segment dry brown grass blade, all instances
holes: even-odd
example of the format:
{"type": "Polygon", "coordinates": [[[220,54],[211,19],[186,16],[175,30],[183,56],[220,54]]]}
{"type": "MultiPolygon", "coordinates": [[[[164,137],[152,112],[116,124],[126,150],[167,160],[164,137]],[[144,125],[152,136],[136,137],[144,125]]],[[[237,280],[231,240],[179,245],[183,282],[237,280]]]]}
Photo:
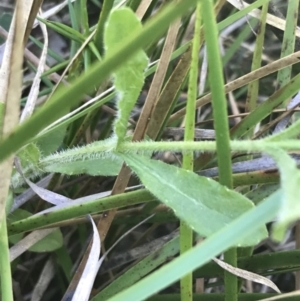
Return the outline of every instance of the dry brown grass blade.
{"type": "Polygon", "coordinates": [[[15,244],[10,248],[10,260],[11,262],[17,258],[25,252],[32,246],[36,243],[56,230],[58,228],[50,228],[52,229],[47,229],[37,230],[32,232],[15,244]]]}
{"type": "Polygon", "coordinates": [[[187,74],[190,67],[191,57],[191,48],[189,47],[187,51],[183,55],[167,82],[154,108],[148,125],[147,134],[150,138],[155,139],[159,133],[160,130],[166,118],[174,100],[181,87],[183,81],[187,74]]]}
{"type": "MultiPolygon", "coordinates": [[[[25,47],[24,55],[25,59],[26,59],[36,67],[38,67],[39,63],[39,58],[26,48],[25,47]]],[[[60,78],[60,74],[54,72],[48,76],[48,78],[55,82],[58,82],[60,78]]],[[[6,30],[2,27],[0,25],[0,36],[5,39],[9,38],[8,37],[8,34],[6,30]]],[[[45,71],[49,70],[50,68],[49,66],[45,65],[45,71]]]]}
{"type": "Polygon", "coordinates": [[[136,12],[136,16],[137,15],[139,19],[142,19],[150,5],[152,1],[153,0],[142,0],[136,12]]]}
{"type": "MultiPolygon", "coordinates": [[[[267,15],[267,24],[268,24],[283,31],[285,30],[286,26],[286,22],[285,20],[278,17],[269,13],[267,15]]],[[[226,0],[229,2],[235,7],[240,10],[244,9],[244,8],[249,6],[250,4],[240,0],[226,0]]],[[[251,16],[256,17],[254,18],[260,19],[261,14],[261,10],[259,9],[254,9],[248,14],[251,16]]],[[[300,28],[296,29],[296,36],[299,37],[300,37],[300,28]]]]}
{"type": "Polygon", "coordinates": [[[260,301],[267,301],[284,300],[289,300],[290,297],[299,296],[300,296],[300,290],[298,290],[296,291],[284,294],[281,294],[281,295],[268,298],[257,300],[260,301]]]}
{"type": "Polygon", "coordinates": [[[295,106],[288,110],[285,110],[281,115],[274,119],[265,126],[264,126],[257,132],[255,134],[252,138],[252,139],[256,139],[261,136],[271,128],[279,122],[284,118],[294,113],[296,108],[300,105],[298,104],[295,105],[295,106]]]}
{"type": "MultiPolygon", "coordinates": [[[[228,93],[248,84],[253,81],[259,79],[277,71],[286,67],[294,64],[299,63],[300,57],[300,51],[299,51],[283,58],[277,60],[267,65],[249,73],[225,85],[225,92],[228,93]]],[[[196,104],[197,108],[198,108],[210,102],[211,100],[211,92],[197,100],[196,104]]],[[[170,123],[181,117],[185,115],[187,109],[183,108],[175,113],[170,117],[169,122],[170,123]]]]}
{"type": "Polygon", "coordinates": [[[66,301],[71,300],[72,297],[76,289],[77,285],[81,278],[81,276],[83,272],[90,253],[92,245],[92,243],[90,242],[79,265],[68,287],[61,301],[66,301]]]}
{"type": "Polygon", "coordinates": [[[41,28],[44,40],[44,43],[37,70],[33,81],[27,101],[21,115],[20,122],[22,122],[27,118],[31,116],[34,110],[40,89],[41,76],[44,71],[46,63],[48,48],[48,34],[46,25],[41,22],[39,22],[40,28],[41,28]]]}
{"type": "Polygon", "coordinates": [[[161,90],[170,59],[175,43],[177,34],[180,24],[180,20],[176,20],[172,25],[169,30],[158,66],[151,85],[143,108],[134,133],[133,140],[136,141],[141,140],[144,136],[152,111],[156,103],[161,90]]]}
{"type": "Polygon", "coordinates": [[[277,286],[270,280],[267,278],[251,272],[235,267],[232,266],[223,261],[216,258],[212,260],[217,263],[219,266],[233,274],[241,278],[245,279],[262,284],[267,286],[279,293],[281,293],[277,286]]]}
{"type": "Polygon", "coordinates": [[[55,264],[53,258],[50,257],[46,262],[40,274],[37,282],[32,293],[30,301],[40,301],[42,298],[51,281],[54,277],[56,273],[55,264]]]}
{"type": "MultiPolygon", "coordinates": [[[[0,101],[4,108],[3,116],[0,116],[0,120],[2,121],[2,127],[0,130],[0,138],[7,136],[17,126],[19,119],[19,102],[21,94],[22,78],[23,46],[24,27],[23,10],[23,1],[18,1],[11,26],[9,35],[6,46],[3,63],[0,72],[0,85],[1,97],[0,101]]],[[[2,220],[5,212],[5,207],[6,197],[8,193],[9,185],[12,171],[13,161],[13,156],[10,156],[7,160],[3,161],[0,165],[1,178],[0,179],[0,220],[2,220]]]]}
{"type": "Polygon", "coordinates": [[[33,25],[39,10],[43,2],[43,0],[29,0],[23,1],[25,0],[21,1],[25,3],[23,4],[26,5],[26,11],[23,12],[27,15],[26,16],[27,20],[25,30],[24,36],[23,40],[25,46],[26,44],[28,39],[31,31],[33,27],[33,25]]]}

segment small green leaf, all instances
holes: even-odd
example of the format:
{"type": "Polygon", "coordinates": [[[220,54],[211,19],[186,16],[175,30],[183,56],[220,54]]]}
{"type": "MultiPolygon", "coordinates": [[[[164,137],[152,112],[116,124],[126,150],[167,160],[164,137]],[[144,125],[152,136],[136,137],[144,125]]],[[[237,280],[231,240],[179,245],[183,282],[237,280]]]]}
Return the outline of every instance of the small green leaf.
{"type": "MultiPolygon", "coordinates": [[[[34,252],[50,252],[60,248],[63,244],[63,237],[61,231],[57,229],[39,241],[27,250],[34,252]]],[[[21,209],[16,209],[8,218],[9,222],[13,222],[28,218],[28,217],[32,215],[31,213],[25,210],[21,209]]],[[[12,245],[17,243],[23,238],[24,234],[23,233],[21,234],[17,234],[9,236],[9,241],[12,245]]]]}
{"type": "Polygon", "coordinates": [[[28,250],[32,252],[51,252],[60,248],[63,246],[63,236],[60,230],[58,229],[55,230],[48,235],[39,241],[31,247],[28,250]]]}
{"type": "Polygon", "coordinates": [[[38,163],[41,155],[39,149],[35,144],[31,143],[27,145],[25,145],[27,146],[17,153],[17,156],[20,158],[22,167],[24,167],[30,165],[36,166],[38,163]]]}
{"type": "Polygon", "coordinates": [[[262,201],[273,193],[279,189],[279,184],[275,183],[277,184],[269,184],[261,185],[254,189],[246,193],[245,196],[249,199],[255,204],[257,204],[262,201]]]}
{"type": "MultiPolygon", "coordinates": [[[[20,220],[25,219],[32,215],[31,213],[25,210],[21,209],[18,209],[13,212],[13,213],[8,216],[8,220],[10,223],[15,222],[20,220]]],[[[23,236],[23,234],[17,234],[9,236],[9,242],[13,244],[15,244],[21,240],[23,236]]]]}
{"type": "MultiPolygon", "coordinates": [[[[173,209],[176,215],[183,220],[200,235],[207,237],[225,227],[242,214],[254,207],[252,202],[240,194],[223,186],[211,179],[199,176],[190,171],[166,164],[162,162],[141,157],[137,155],[122,154],[120,155],[129,166],[139,177],[147,189],[157,197],[161,201],[173,209]]],[[[238,246],[250,246],[255,245],[263,239],[267,237],[268,233],[265,227],[260,227],[260,229],[248,237],[239,241],[238,246]]]]}
{"type": "MultiPolygon", "coordinates": [[[[30,143],[20,150],[17,154],[17,155],[21,161],[22,171],[25,177],[32,178],[32,179],[37,177],[40,173],[38,166],[41,155],[40,151],[36,144],[32,143],[30,143]]],[[[11,184],[13,187],[17,187],[23,184],[24,184],[24,179],[15,168],[14,168],[12,172],[12,177],[11,184]]]]}
{"type": "Polygon", "coordinates": [[[49,155],[54,152],[60,147],[63,142],[64,137],[65,137],[67,126],[57,128],[55,131],[50,132],[50,133],[45,135],[40,138],[37,139],[36,143],[39,148],[43,157],[49,155]]]}
{"type": "MultiPolygon", "coordinates": [[[[145,77],[144,72],[147,66],[148,62],[147,56],[143,50],[139,50],[136,55],[129,60],[123,63],[121,67],[114,72],[114,82],[118,97],[117,105],[118,111],[118,115],[115,124],[115,133],[118,139],[118,143],[124,139],[127,129],[127,123],[131,112],[143,86],[145,77]]],[[[106,56],[109,56],[111,52],[115,51],[115,49],[121,46],[127,36],[142,30],[142,26],[139,20],[133,11],[128,8],[124,7],[123,8],[112,10],[105,27],[104,36],[104,40],[106,51],[106,56]]]]}

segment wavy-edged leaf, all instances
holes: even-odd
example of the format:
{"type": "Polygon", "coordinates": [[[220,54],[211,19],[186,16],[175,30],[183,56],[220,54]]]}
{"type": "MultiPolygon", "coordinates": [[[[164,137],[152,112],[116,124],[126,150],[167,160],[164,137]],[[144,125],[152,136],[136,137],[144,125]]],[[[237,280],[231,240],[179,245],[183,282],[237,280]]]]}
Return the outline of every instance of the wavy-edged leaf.
{"type": "MultiPolygon", "coordinates": [[[[231,190],[208,178],[198,176],[193,172],[169,165],[159,161],[149,159],[135,155],[121,154],[121,156],[129,166],[139,177],[147,189],[157,197],[161,201],[173,209],[176,215],[183,220],[193,229],[201,235],[206,237],[211,235],[226,226],[235,219],[255,206],[251,201],[235,191],[231,190]]],[[[265,227],[260,227],[257,231],[250,236],[238,242],[237,246],[249,246],[257,244],[258,242],[267,237],[268,233],[265,227]]]]}
{"type": "MultiPolygon", "coordinates": [[[[148,62],[147,56],[143,50],[140,50],[136,55],[129,60],[123,63],[114,73],[114,83],[118,97],[117,105],[118,111],[118,115],[115,124],[115,133],[119,142],[124,139],[127,129],[127,124],[130,114],[143,86],[145,77],[144,72],[147,66],[148,62]]],[[[134,32],[142,30],[142,26],[139,20],[131,9],[124,7],[122,8],[112,10],[107,22],[104,33],[104,40],[106,51],[106,56],[120,46],[126,37],[134,32]]]]}

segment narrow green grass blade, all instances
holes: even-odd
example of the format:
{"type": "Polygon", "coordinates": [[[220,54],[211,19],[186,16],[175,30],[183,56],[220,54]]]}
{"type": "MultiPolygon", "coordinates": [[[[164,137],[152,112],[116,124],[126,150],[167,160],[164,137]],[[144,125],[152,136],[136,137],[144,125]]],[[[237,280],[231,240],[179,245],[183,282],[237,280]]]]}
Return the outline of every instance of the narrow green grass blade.
{"type": "MultiPolygon", "coordinates": [[[[257,34],[255,46],[252,63],[251,70],[252,71],[253,71],[261,67],[262,58],[263,50],[264,39],[266,23],[266,19],[268,10],[268,3],[263,5],[260,22],[257,30],[258,34],[257,34]]],[[[248,88],[248,92],[246,100],[246,110],[251,112],[252,111],[256,108],[258,96],[259,82],[258,80],[249,83],[248,88]]],[[[252,136],[252,133],[250,133],[250,136],[252,136]]]]}
{"type": "MultiPolygon", "coordinates": [[[[212,104],[213,110],[214,126],[216,133],[217,157],[219,172],[219,180],[220,184],[224,185],[231,190],[233,187],[231,167],[231,159],[230,140],[226,96],[224,86],[223,69],[219,45],[218,31],[213,8],[213,1],[207,0],[202,2],[202,6],[204,27],[209,71],[209,82],[212,95],[212,104]]],[[[224,272],[225,282],[225,301],[237,301],[237,277],[227,271],[224,272]]],[[[236,248],[234,248],[225,252],[224,257],[225,262],[235,267],[237,264],[237,252],[236,248]]],[[[223,203],[222,198],[218,202],[223,203]]]]}
{"type": "MultiPolygon", "coordinates": [[[[295,33],[297,25],[298,16],[299,0],[291,0],[287,2],[288,5],[286,17],[286,24],[283,37],[281,53],[281,58],[291,54],[294,52],[295,44],[295,33]]],[[[289,83],[291,78],[292,66],[289,66],[285,68],[278,71],[277,80],[277,88],[280,88],[289,83]]],[[[289,98],[281,106],[285,107],[289,101],[289,98]]]]}
{"type": "Polygon", "coordinates": [[[104,0],[102,6],[99,19],[97,25],[96,34],[95,32],[94,41],[95,45],[100,53],[101,54],[103,55],[104,50],[103,43],[103,37],[105,24],[107,20],[109,14],[113,6],[114,2],[110,0],[104,0]]]}
{"type": "Polygon", "coordinates": [[[50,21],[52,22],[39,18],[38,17],[39,20],[50,28],[59,33],[65,37],[69,39],[80,43],[84,42],[85,38],[82,34],[70,27],[64,24],[58,22],[50,21]]]}
{"type": "Polygon", "coordinates": [[[167,287],[183,276],[203,265],[212,258],[236,244],[238,240],[252,235],[252,233],[264,224],[272,219],[277,213],[280,207],[277,193],[273,194],[266,200],[255,208],[244,214],[224,228],[219,231],[209,238],[170,263],[162,267],[158,270],[129,288],[121,292],[108,300],[113,301],[133,300],[137,301],[144,300],[163,289],[167,287]]]}
{"type": "MultiPolygon", "coordinates": [[[[201,28],[201,21],[202,8],[199,2],[196,9],[195,27],[192,45],[191,64],[189,75],[188,92],[188,98],[186,108],[185,126],[184,137],[184,141],[194,141],[195,125],[195,121],[196,101],[198,93],[197,85],[198,81],[198,72],[200,44],[201,28]]],[[[192,248],[193,242],[193,230],[184,220],[180,220],[180,255],[192,248]]],[[[192,273],[189,273],[180,280],[181,301],[193,301],[193,282],[192,273]]],[[[183,160],[182,167],[187,170],[193,171],[194,165],[194,151],[183,153],[183,160]]]]}

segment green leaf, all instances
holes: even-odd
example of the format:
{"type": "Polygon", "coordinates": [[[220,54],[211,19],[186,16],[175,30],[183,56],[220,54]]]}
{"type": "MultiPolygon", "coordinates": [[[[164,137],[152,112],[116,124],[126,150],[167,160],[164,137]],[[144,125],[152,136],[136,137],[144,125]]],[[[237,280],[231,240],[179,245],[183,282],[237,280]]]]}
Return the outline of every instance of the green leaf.
{"type": "Polygon", "coordinates": [[[27,145],[25,145],[27,146],[17,153],[17,156],[20,158],[22,167],[24,167],[30,165],[36,166],[38,163],[41,155],[39,149],[35,144],[31,143],[27,145]]]}
{"type": "MultiPolygon", "coordinates": [[[[10,223],[18,221],[24,219],[29,218],[27,217],[31,216],[31,213],[25,210],[21,209],[18,209],[13,212],[13,213],[8,216],[8,220],[10,223]]],[[[9,236],[9,242],[13,244],[15,244],[21,240],[23,236],[23,234],[17,234],[9,236]]]]}
{"type": "Polygon", "coordinates": [[[297,167],[296,161],[291,158],[287,153],[282,150],[278,149],[268,149],[268,153],[272,156],[278,165],[280,171],[281,185],[281,208],[278,215],[278,222],[274,225],[273,230],[272,237],[276,240],[281,241],[284,237],[286,231],[289,225],[294,222],[300,218],[300,206],[298,192],[299,194],[300,178],[300,172],[297,167]]]}
{"type": "Polygon", "coordinates": [[[249,199],[255,204],[257,204],[262,201],[273,193],[279,189],[279,184],[275,183],[277,184],[269,184],[261,185],[254,189],[246,193],[245,196],[249,199]]]}
{"type": "MultiPolygon", "coordinates": [[[[61,231],[57,229],[39,241],[27,250],[34,252],[50,252],[60,248],[63,244],[63,237],[61,231]]],[[[13,222],[28,218],[28,217],[32,215],[31,213],[25,210],[21,209],[17,209],[8,218],[10,222],[13,222]]],[[[11,244],[15,244],[19,242],[23,237],[25,235],[21,234],[17,234],[9,236],[9,241],[11,244]]]]}
{"type": "Polygon", "coordinates": [[[63,142],[64,137],[65,137],[67,126],[61,126],[63,127],[58,127],[55,131],[51,131],[50,133],[43,136],[42,137],[37,139],[36,143],[39,148],[43,157],[49,155],[54,152],[60,147],[63,142]]]}
{"type": "MultiPolygon", "coordinates": [[[[33,178],[37,178],[41,172],[38,167],[39,162],[41,155],[40,151],[36,144],[32,143],[31,143],[27,145],[16,154],[20,158],[22,169],[24,176],[33,179],[33,178]]],[[[14,167],[12,174],[11,185],[16,188],[17,187],[24,184],[24,179],[14,167]]]]}
{"type": "Polygon", "coordinates": [[[48,235],[29,248],[29,251],[36,252],[51,252],[60,248],[63,246],[63,236],[60,230],[58,229],[55,230],[48,235]]]}
{"type": "MultiPolygon", "coordinates": [[[[22,171],[25,177],[34,178],[36,178],[39,174],[38,166],[41,155],[40,151],[36,144],[32,143],[30,143],[20,150],[17,154],[21,161],[22,171]],[[32,171],[30,172],[32,173],[28,174],[28,170],[32,171]]],[[[24,179],[23,178],[15,168],[14,167],[12,174],[12,180],[11,184],[13,187],[17,187],[23,184],[24,183],[24,179]]]]}
{"type": "Polygon", "coordinates": [[[107,176],[114,176],[118,174],[122,165],[123,161],[119,158],[110,155],[104,156],[97,158],[91,158],[84,160],[73,161],[67,162],[62,162],[54,163],[48,166],[43,169],[47,172],[63,173],[64,174],[71,175],[88,174],[94,176],[100,175],[107,176]]]}
{"type": "MultiPolygon", "coordinates": [[[[249,235],[255,235],[256,231],[262,227],[265,223],[270,221],[278,212],[279,209],[278,194],[277,191],[256,207],[252,209],[239,218],[235,220],[227,227],[225,227],[210,237],[178,257],[158,269],[146,277],[122,291],[122,290],[108,300],[113,301],[134,300],[136,301],[145,300],[156,293],[167,287],[185,275],[203,265],[219,254],[225,251],[233,245],[237,243],[241,238],[252,237],[249,235]]],[[[201,193],[199,188],[199,194],[201,193]]]]}
{"type": "MultiPolygon", "coordinates": [[[[117,105],[118,111],[118,115],[115,124],[115,133],[118,139],[118,143],[124,139],[127,129],[127,123],[131,112],[143,86],[145,76],[144,72],[147,66],[148,62],[147,56],[143,50],[139,50],[134,57],[123,63],[114,73],[114,82],[118,97],[117,105]]],[[[123,8],[112,10],[107,22],[104,33],[104,40],[106,51],[106,56],[122,45],[127,36],[142,30],[142,26],[135,13],[128,8],[124,7],[123,8]]]]}
{"type": "MultiPolygon", "coordinates": [[[[147,189],[157,197],[161,201],[173,209],[175,214],[199,234],[206,237],[210,236],[224,227],[247,211],[254,207],[253,203],[245,197],[238,193],[223,186],[211,179],[199,176],[190,171],[166,164],[162,162],[149,159],[137,155],[121,154],[120,155],[134,172],[137,174],[147,189]]],[[[263,226],[250,236],[243,239],[238,242],[237,246],[251,246],[256,244],[268,236],[267,228],[263,226]]]]}

